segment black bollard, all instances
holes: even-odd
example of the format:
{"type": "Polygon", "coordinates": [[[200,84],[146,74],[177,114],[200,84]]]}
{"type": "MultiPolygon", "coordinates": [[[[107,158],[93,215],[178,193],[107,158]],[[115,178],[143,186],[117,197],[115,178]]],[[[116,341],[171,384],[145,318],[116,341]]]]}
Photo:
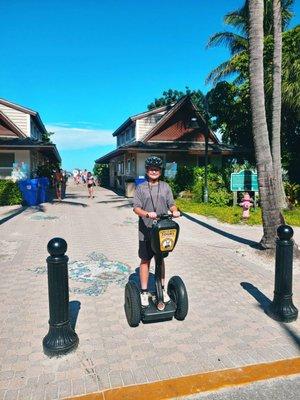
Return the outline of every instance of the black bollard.
{"type": "Polygon", "coordinates": [[[292,238],[294,232],[291,226],[285,225],[278,226],[277,232],[278,238],[276,242],[275,278],[275,282],[274,299],[267,310],[267,314],[277,321],[286,322],[291,322],[297,319],[298,311],[292,301],[292,288],[293,250],[294,242],[292,238]]]}
{"type": "Polygon", "coordinates": [[[61,238],[54,238],[49,241],[47,248],[50,255],[47,259],[48,281],[49,307],[50,318],[49,321],[49,331],[43,340],[43,345],[44,353],[50,356],[56,356],[68,353],[69,352],[77,347],[79,340],[77,335],[71,327],[69,317],[69,298],[68,275],[68,258],[65,254],[67,250],[67,244],[65,240],[61,238]]]}

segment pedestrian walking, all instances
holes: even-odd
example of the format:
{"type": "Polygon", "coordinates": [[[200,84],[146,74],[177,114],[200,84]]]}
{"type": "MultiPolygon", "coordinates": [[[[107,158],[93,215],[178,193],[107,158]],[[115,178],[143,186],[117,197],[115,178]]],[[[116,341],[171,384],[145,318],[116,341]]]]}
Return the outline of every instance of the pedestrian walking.
{"type": "Polygon", "coordinates": [[[88,171],[86,182],[88,190],[89,198],[94,198],[94,186],[96,185],[95,183],[95,179],[90,171],[89,173],[88,171]]]}
{"type": "Polygon", "coordinates": [[[53,178],[53,185],[55,189],[56,197],[60,202],[62,199],[61,191],[62,189],[62,183],[63,179],[62,170],[60,169],[56,169],[58,170],[55,170],[53,178]]]}
{"type": "Polygon", "coordinates": [[[65,170],[63,170],[62,173],[62,177],[61,194],[61,198],[64,199],[66,195],[66,189],[68,178],[67,174],[65,170]]]}
{"type": "MultiPolygon", "coordinates": [[[[171,210],[173,217],[179,217],[180,213],[176,207],[170,186],[165,182],[160,180],[162,172],[162,160],[154,155],[146,159],[145,165],[147,181],[137,186],[133,202],[133,210],[139,217],[139,224],[138,228],[139,234],[139,249],[138,253],[140,258],[140,272],[141,294],[141,305],[145,307],[149,306],[149,300],[148,285],[150,262],[154,255],[151,246],[150,237],[150,233],[153,223],[159,214],[165,214],[171,210]]],[[[165,266],[163,261],[162,266],[162,285],[164,302],[171,301],[164,287],[165,273],[165,266]]]]}

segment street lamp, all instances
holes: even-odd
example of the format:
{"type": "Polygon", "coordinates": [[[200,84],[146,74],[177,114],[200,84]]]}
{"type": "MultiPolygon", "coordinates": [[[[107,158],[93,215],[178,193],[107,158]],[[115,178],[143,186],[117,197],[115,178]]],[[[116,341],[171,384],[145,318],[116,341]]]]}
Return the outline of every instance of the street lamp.
{"type": "MultiPolygon", "coordinates": [[[[205,162],[204,181],[204,188],[203,197],[204,203],[208,203],[208,178],[207,180],[208,172],[208,136],[209,132],[207,127],[205,123],[204,124],[204,128],[205,146],[205,162]]],[[[190,121],[188,125],[189,128],[193,128],[195,129],[200,128],[197,117],[191,117],[190,121]]]]}

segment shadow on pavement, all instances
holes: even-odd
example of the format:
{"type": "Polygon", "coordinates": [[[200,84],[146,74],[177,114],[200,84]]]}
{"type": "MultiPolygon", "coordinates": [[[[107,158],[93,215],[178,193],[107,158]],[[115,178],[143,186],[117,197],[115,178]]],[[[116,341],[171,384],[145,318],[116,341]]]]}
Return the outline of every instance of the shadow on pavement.
{"type": "Polygon", "coordinates": [[[256,299],[260,306],[265,312],[271,303],[271,300],[267,297],[256,287],[250,283],[246,282],[241,282],[240,284],[243,288],[244,289],[256,299]]]}
{"type": "Polygon", "coordinates": [[[89,198],[89,196],[87,195],[69,194],[66,194],[64,198],[65,199],[74,198],[72,199],[81,198],[89,198]]]}
{"type": "Polygon", "coordinates": [[[19,209],[10,213],[9,214],[9,215],[2,217],[4,218],[0,217],[0,224],[1,225],[13,218],[25,211],[28,207],[23,207],[19,209]]]}
{"type": "Polygon", "coordinates": [[[88,207],[88,205],[86,203],[76,202],[61,200],[63,201],[56,200],[54,200],[50,202],[51,204],[68,205],[80,206],[84,207],[88,207]]]}
{"type": "MultiPolygon", "coordinates": [[[[265,313],[267,309],[271,303],[271,300],[267,297],[256,287],[250,283],[246,282],[241,282],[240,284],[243,288],[244,289],[256,299],[259,304],[260,308],[262,308],[265,313]]],[[[278,322],[280,325],[293,340],[300,350],[300,336],[295,333],[293,329],[288,326],[284,323],[280,322],[278,322]]]]}
{"type": "Polygon", "coordinates": [[[196,223],[216,233],[234,241],[244,244],[256,249],[262,250],[260,243],[247,239],[245,239],[239,236],[234,235],[213,226],[197,219],[183,212],[182,211],[182,215],[191,221],[196,223]]]}
{"type": "Polygon", "coordinates": [[[75,330],[77,320],[80,308],[81,308],[81,303],[78,301],[70,301],[69,304],[69,308],[70,324],[73,330],[75,330]]]}
{"type": "Polygon", "coordinates": [[[105,204],[119,202],[123,201],[127,201],[127,199],[123,198],[119,198],[121,199],[115,199],[100,201],[96,202],[99,204],[103,203],[105,204]]]}

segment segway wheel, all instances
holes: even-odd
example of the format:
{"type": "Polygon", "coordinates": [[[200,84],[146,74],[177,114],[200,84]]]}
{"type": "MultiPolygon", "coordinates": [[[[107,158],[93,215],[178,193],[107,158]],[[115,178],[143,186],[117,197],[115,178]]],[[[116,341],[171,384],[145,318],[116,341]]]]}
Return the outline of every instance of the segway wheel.
{"type": "Polygon", "coordinates": [[[140,293],[138,287],[132,282],[128,282],[125,287],[125,303],[124,305],[127,321],[130,327],[136,327],[139,325],[141,318],[141,306],[140,293]]]}
{"type": "Polygon", "coordinates": [[[188,297],[186,288],[184,283],[180,277],[178,276],[174,276],[169,280],[167,292],[176,305],[176,310],[174,316],[176,319],[181,321],[184,320],[187,315],[188,311],[188,297]]]}

